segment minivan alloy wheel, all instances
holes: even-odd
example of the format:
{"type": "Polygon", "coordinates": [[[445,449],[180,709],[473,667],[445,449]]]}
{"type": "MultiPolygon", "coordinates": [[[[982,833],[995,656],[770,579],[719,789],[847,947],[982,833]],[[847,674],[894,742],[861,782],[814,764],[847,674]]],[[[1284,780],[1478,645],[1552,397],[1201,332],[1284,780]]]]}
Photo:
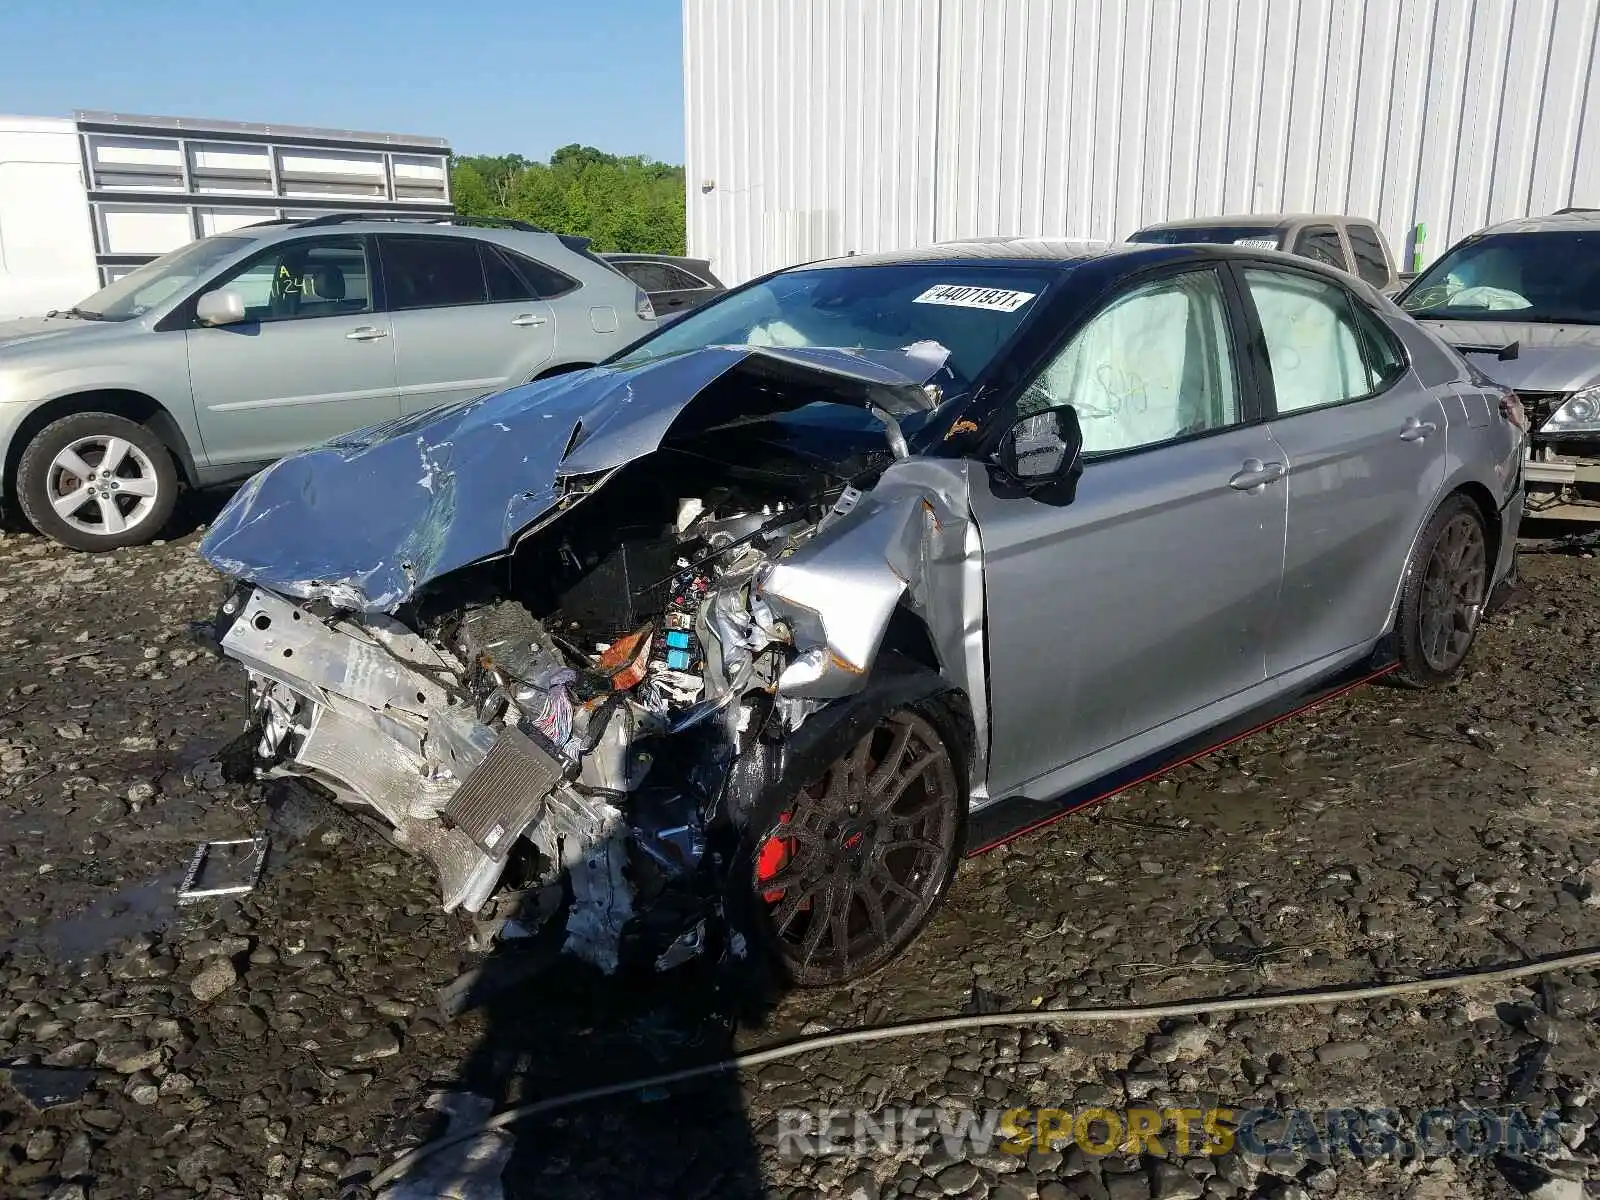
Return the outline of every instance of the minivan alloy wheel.
{"type": "Polygon", "coordinates": [[[46,497],[55,514],[72,528],[94,535],[118,535],[130,530],[146,521],[155,509],[161,485],[150,457],[128,440],[115,436],[95,434],[78,438],[57,452],[47,467],[46,497]]]}
{"type": "Polygon", "coordinates": [[[1430,666],[1439,671],[1454,670],[1470,646],[1484,603],[1486,579],[1486,545],[1482,524],[1467,513],[1459,513],[1448,523],[1436,541],[1425,570],[1420,608],[1422,653],[1430,666]]]}
{"type": "Polygon", "coordinates": [[[962,803],[955,761],[935,725],[917,712],[901,708],[880,720],[816,782],[801,791],[767,834],[756,857],[754,886],[765,904],[769,933],[785,969],[802,985],[839,982],[872,970],[894,956],[916,933],[940,899],[952,871],[962,803]]]}

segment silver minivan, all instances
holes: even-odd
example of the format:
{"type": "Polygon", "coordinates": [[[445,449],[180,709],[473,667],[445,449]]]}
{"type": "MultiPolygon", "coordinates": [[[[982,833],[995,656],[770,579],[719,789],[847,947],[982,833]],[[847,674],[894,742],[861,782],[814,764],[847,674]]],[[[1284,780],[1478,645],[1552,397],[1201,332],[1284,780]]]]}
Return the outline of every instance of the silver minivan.
{"type": "Polygon", "coordinates": [[[602,360],[656,327],[654,312],[645,293],[576,240],[518,223],[337,213],[311,219],[269,222],[197,240],[131,272],[68,311],[0,323],[0,503],[16,507],[39,532],[76,549],[99,550],[144,543],[160,535],[181,486],[218,485],[244,478],[269,462],[341,434],[602,360]]]}

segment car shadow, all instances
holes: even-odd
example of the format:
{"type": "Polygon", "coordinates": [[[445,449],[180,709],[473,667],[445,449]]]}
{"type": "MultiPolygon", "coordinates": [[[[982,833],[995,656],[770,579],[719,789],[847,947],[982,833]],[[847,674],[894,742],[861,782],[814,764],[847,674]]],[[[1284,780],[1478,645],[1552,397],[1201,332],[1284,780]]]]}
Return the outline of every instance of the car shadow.
{"type": "MultiPolygon", "coordinates": [[[[403,1118],[392,1132],[391,1144],[444,1140],[475,1127],[486,1115],[730,1059],[739,1031],[762,1027],[783,990],[753,958],[715,953],[659,973],[647,965],[620,968],[611,976],[563,951],[565,914],[550,919],[535,890],[500,905],[495,917],[539,932],[498,940],[477,965],[440,992],[441,1008],[481,1030],[473,1048],[450,1077],[431,1081],[428,1089],[443,1100],[403,1118]]],[[[495,1173],[507,1200],[539,1197],[634,1200],[639,1196],[765,1198],[759,1146],[748,1123],[738,1073],[729,1071],[666,1086],[636,1087],[616,1095],[565,1105],[511,1125],[506,1140],[483,1139],[441,1152],[377,1195],[395,1200],[438,1194],[492,1197],[495,1173]],[[470,1179],[487,1190],[446,1190],[470,1179]]]]}
{"type": "MultiPolygon", "coordinates": [[[[200,489],[185,488],[180,492],[168,521],[156,536],[162,540],[170,542],[181,540],[209,526],[238,489],[238,483],[200,489]]],[[[32,525],[14,505],[0,505],[0,532],[26,536],[41,537],[32,525]]]]}
{"type": "Polygon", "coordinates": [[[209,526],[238,489],[237,484],[223,486],[184,490],[180,493],[171,516],[161,535],[166,541],[175,541],[189,536],[209,526]]]}

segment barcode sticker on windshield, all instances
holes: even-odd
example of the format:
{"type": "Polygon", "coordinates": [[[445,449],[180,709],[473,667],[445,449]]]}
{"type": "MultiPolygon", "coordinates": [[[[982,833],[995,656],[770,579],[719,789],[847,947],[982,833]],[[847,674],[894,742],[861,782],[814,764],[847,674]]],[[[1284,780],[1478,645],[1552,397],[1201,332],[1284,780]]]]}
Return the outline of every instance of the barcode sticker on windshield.
{"type": "Polygon", "coordinates": [[[1035,297],[1036,293],[967,285],[942,284],[931,287],[914,299],[914,303],[934,304],[972,308],[1011,313],[1019,310],[1035,297]]]}

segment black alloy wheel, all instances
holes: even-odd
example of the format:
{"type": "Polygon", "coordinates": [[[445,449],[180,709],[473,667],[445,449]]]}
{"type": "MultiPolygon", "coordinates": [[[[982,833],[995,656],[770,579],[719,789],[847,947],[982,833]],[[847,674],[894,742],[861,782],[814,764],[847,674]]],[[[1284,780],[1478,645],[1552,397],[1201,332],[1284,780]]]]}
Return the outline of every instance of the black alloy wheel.
{"type": "Polygon", "coordinates": [[[903,707],[884,716],[818,779],[805,788],[767,825],[752,860],[754,889],[762,901],[764,931],[786,975],[800,987],[838,984],[867,975],[893,959],[912,941],[936,908],[954,873],[962,830],[964,799],[957,762],[946,737],[924,711],[903,707]]]}
{"type": "Polygon", "coordinates": [[[1474,642],[1489,594],[1490,550],[1483,515],[1468,497],[1458,494],[1450,497],[1429,522],[1420,539],[1403,584],[1397,627],[1401,680],[1414,686],[1438,685],[1450,679],[1464,662],[1474,642]]]}
{"type": "Polygon", "coordinates": [[[1441,672],[1453,671],[1465,657],[1473,638],[1484,602],[1486,545],[1481,523],[1474,515],[1462,512],[1452,517],[1435,545],[1424,575],[1421,614],[1421,648],[1428,665],[1441,672]]]}

